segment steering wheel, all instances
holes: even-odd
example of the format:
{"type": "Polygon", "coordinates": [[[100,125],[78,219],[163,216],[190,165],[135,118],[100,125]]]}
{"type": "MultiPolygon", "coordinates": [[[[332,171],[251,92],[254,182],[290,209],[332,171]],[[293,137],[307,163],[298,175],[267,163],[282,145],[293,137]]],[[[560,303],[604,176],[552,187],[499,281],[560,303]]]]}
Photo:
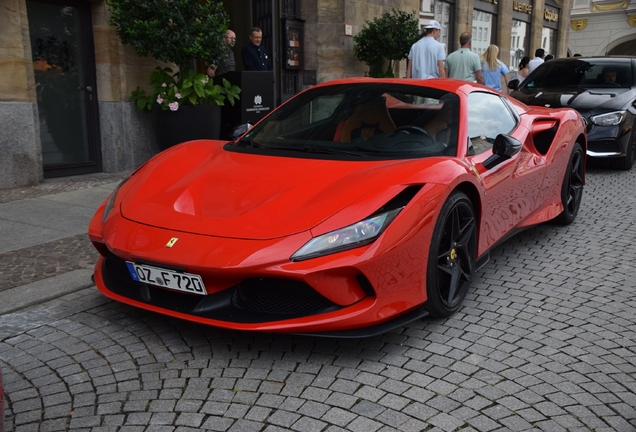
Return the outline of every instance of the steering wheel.
{"type": "Polygon", "coordinates": [[[621,84],[614,82],[605,82],[601,84],[603,85],[601,86],[608,87],[621,87],[621,84]]]}
{"type": "Polygon", "coordinates": [[[417,126],[411,125],[405,125],[399,127],[394,130],[394,133],[404,132],[410,134],[415,134],[425,136],[433,141],[436,141],[434,137],[425,129],[417,126]]]}

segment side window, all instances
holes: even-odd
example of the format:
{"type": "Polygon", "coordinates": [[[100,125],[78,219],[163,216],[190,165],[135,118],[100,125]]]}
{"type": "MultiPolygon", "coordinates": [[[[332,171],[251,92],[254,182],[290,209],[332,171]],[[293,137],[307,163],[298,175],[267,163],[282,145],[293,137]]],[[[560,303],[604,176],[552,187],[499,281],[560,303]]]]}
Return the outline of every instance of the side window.
{"type": "Polygon", "coordinates": [[[328,118],[332,115],[334,111],[342,101],[344,95],[326,95],[315,98],[308,103],[300,107],[291,118],[292,119],[292,123],[298,126],[305,126],[328,118]]]}
{"type": "Polygon", "coordinates": [[[470,142],[473,150],[468,153],[479,154],[491,148],[495,138],[499,134],[510,134],[516,127],[517,121],[510,111],[499,96],[487,93],[476,92],[469,94],[468,101],[468,131],[470,142]]]}
{"type": "Polygon", "coordinates": [[[281,121],[274,116],[258,134],[258,139],[269,139],[274,138],[279,139],[284,136],[288,138],[294,134],[303,133],[307,127],[312,127],[313,124],[327,119],[333,115],[334,111],[343,100],[344,95],[323,95],[311,100],[300,106],[289,116],[281,121]]]}

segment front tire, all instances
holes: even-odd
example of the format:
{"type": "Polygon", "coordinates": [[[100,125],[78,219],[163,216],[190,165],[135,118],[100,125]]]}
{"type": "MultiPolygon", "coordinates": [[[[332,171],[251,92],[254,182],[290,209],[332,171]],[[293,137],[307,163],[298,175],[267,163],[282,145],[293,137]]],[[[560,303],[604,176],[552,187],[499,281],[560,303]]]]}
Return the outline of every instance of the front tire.
{"type": "Polygon", "coordinates": [[[582,199],[584,180],[584,155],[581,145],[577,142],[574,146],[569,161],[562,185],[561,196],[563,208],[563,212],[555,218],[555,222],[562,225],[569,225],[574,221],[577,215],[582,199]]]}
{"type": "Polygon", "coordinates": [[[458,310],[467,294],[475,271],[477,243],[477,223],[475,214],[471,201],[463,192],[454,192],[444,204],[435,226],[429,252],[426,283],[427,297],[426,308],[431,316],[438,317],[446,317],[458,310]]]}

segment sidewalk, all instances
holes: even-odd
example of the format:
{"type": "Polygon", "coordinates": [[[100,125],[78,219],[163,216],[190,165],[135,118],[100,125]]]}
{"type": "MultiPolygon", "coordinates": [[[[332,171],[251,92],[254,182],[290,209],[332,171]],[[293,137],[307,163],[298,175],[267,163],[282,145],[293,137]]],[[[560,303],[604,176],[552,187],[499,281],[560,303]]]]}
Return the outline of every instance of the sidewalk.
{"type": "Polygon", "coordinates": [[[0,279],[0,315],[93,285],[90,278],[97,255],[87,236],[88,223],[97,208],[124,177],[128,176],[126,172],[113,174],[102,173],[76,177],[47,180],[40,185],[0,191],[0,279]]]}

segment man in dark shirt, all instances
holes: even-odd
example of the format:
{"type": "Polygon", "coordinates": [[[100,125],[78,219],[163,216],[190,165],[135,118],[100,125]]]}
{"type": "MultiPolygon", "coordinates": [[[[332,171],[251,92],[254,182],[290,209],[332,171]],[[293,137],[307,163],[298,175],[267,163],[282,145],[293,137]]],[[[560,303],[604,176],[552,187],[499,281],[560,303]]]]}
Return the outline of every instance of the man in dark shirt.
{"type": "Polygon", "coordinates": [[[228,72],[235,70],[235,58],[234,53],[232,50],[236,42],[236,36],[233,31],[228,29],[223,39],[225,45],[227,50],[220,62],[214,62],[217,63],[222,63],[220,64],[210,64],[207,71],[207,75],[211,78],[222,75],[228,72]]]}
{"type": "Polygon", "coordinates": [[[250,34],[250,43],[244,46],[242,50],[242,57],[245,71],[267,71],[272,70],[265,48],[261,46],[262,38],[262,30],[257,27],[252,27],[250,34]]]}

